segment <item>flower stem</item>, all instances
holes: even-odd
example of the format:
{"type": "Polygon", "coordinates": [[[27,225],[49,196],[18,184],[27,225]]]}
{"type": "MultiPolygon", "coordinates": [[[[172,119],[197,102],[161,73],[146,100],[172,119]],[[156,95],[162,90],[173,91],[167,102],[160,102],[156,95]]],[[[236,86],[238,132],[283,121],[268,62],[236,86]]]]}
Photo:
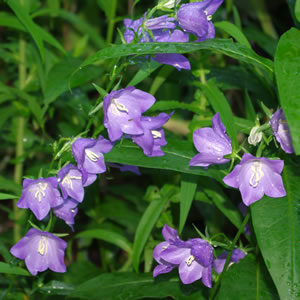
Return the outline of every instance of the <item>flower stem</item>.
{"type": "Polygon", "coordinates": [[[233,241],[231,245],[230,250],[227,256],[225,264],[223,270],[218,279],[212,290],[209,300],[213,300],[217,292],[222,279],[224,274],[225,273],[230,262],[231,257],[235,246],[240,236],[244,230],[244,228],[248,221],[250,217],[250,213],[249,210],[243,221],[233,241]]]}
{"type": "MultiPolygon", "coordinates": [[[[23,90],[26,84],[26,42],[23,35],[21,33],[19,41],[19,65],[18,69],[19,73],[19,86],[20,90],[23,90]]],[[[20,159],[24,153],[24,146],[23,142],[24,138],[25,118],[23,116],[19,116],[17,120],[16,145],[16,158],[20,159]]],[[[13,205],[14,217],[15,221],[14,226],[14,241],[17,242],[21,237],[21,231],[22,227],[21,225],[21,221],[24,215],[24,210],[20,209],[16,206],[18,199],[15,199],[13,205]]],[[[15,165],[14,172],[14,179],[15,183],[19,185],[22,183],[23,171],[23,161],[17,161],[15,165]]],[[[22,4],[25,2],[22,0],[21,3],[22,4]]]]}
{"type": "Polygon", "coordinates": [[[107,35],[106,39],[108,46],[112,41],[114,29],[115,19],[115,15],[117,3],[117,0],[111,0],[112,4],[111,5],[111,14],[109,18],[108,28],[107,31],[107,35]]]}

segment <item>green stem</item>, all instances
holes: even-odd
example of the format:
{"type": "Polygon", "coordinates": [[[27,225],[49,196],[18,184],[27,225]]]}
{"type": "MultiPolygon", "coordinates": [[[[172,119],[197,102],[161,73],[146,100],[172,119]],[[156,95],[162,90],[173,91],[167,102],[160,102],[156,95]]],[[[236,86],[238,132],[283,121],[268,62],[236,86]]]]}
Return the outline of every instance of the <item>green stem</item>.
{"type": "MultiPolygon", "coordinates": [[[[20,59],[18,68],[19,72],[19,86],[20,90],[23,90],[26,84],[26,42],[23,35],[21,34],[19,42],[19,59],[20,59]]],[[[17,120],[16,145],[16,158],[18,159],[24,155],[24,146],[23,142],[24,138],[25,118],[21,116],[17,120]]],[[[21,233],[22,227],[20,223],[24,215],[24,210],[20,209],[16,206],[18,199],[15,199],[13,204],[14,216],[15,220],[14,227],[14,241],[17,242],[21,237],[21,233]]],[[[19,186],[22,182],[23,172],[23,161],[18,161],[15,166],[14,173],[14,180],[19,186]]],[[[24,0],[20,2],[23,4],[24,0]]]]}
{"type": "Polygon", "coordinates": [[[112,1],[111,8],[111,15],[109,19],[108,27],[107,32],[107,40],[106,38],[107,44],[110,44],[112,41],[114,30],[115,19],[115,15],[117,4],[117,0],[110,0],[112,1]]]}
{"type": "Polygon", "coordinates": [[[225,264],[223,270],[218,279],[212,290],[209,300],[215,299],[214,298],[218,290],[220,284],[225,272],[226,272],[228,265],[229,265],[233,250],[240,236],[244,230],[244,228],[248,221],[250,217],[250,213],[249,210],[241,225],[231,245],[230,251],[228,255],[227,256],[225,264]]]}

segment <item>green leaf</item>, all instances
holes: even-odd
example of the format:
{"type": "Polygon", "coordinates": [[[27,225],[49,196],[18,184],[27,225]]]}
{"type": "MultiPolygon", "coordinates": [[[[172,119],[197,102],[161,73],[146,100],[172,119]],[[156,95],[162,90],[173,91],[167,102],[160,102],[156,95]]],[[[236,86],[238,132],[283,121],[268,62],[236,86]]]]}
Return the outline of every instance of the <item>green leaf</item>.
{"type": "Polygon", "coordinates": [[[44,61],[45,56],[43,42],[41,38],[40,34],[37,29],[36,25],[23,7],[20,5],[18,0],[7,0],[7,3],[14,12],[18,18],[25,27],[29,33],[30,33],[38,48],[42,59],[44,61]]]}
{"type": "Polygon", "coordinates": [[[129,82],[127,86],[135,86],[139,83],[143,81],[145,78],[149,77],[151,73],[152,73],[156,70],[161,66],[161,64],[153,60],[150,60],[143,64],[141,68],[139,68],[139,70],[135,75],[133,79],[129,82]]]}
{"type": "Polygon", "coordinates": [[[6,177],[0,176],[0,190],[11,192],[12,192],[19,197],[21,196],[22,190],[22,186],[18,184],[16,184],[13,180],[5,178],[6,177]]]}
{"type": "Polygon", "coordinates": [[[247,90],[245,90],[245,104],[246,118],[251,121],[255,122],[256,118],[256,113],[254,107],[252,103],[252,101],[247,90]]]}
{"type": "Polygon", "coordinates": [[[105,48],[92,55],[84,61],[81,67],[96,63],[102,60],[132,55],[139,55],[163,53],[186,53],[201,50],[210,50],[227,55],[241,61],[258,66],[264,69],[272,75],[273,69],[273,65],[271,61],[258,55],[252,50],[243,45],[234,42],[230,39],[211,39],[198,43],[151,43],[129,44],[114,46],[105,48]]]}
{"type": "Polygon", "coordinates": [[[300,273],[300,249],[299,245],[300,237],[299,225],[300,227],[299,206],[300,192],[299,188],[300,176],[300,159],[291,156],[287,156],[282,176],[287,195],[286,197],[276,199],[274,198],[265,197],[251,205],[251,211],[253,224],[255,231],[258,244],[263,256],[267,267],[271,275],[279,293],[281,299],[287,299],[292,300],[299,299],[300,295],[300,287],[299,283],[300,273]]]}
{"type": "Polygon", "coordinates": [[[74,237],[79,238],[93,238],[103,240],[109,243],[113,244],[127,252],[130,253],[132,252],[132,246],[130,242],[122,235],[116,232],[110,230],[102,229],[92,229],[94,230],[89,230],[81,232],[74,237]]]}
{"type": "Polygon", "coordinates": [[[227,133],[229,136],[232,142],[233,150],[238,149],[237,132],[235,127],[235,123],[231,120],[233,120],[233,116],[230,105],[229,104],[223,93],[219,90],[215,83],[213,79],[206,82],[207,83],[201,85],[202,88],[210,103],[215,111],[220,113],[220,117],[222,121],[226,128],[227,133]]]}
{"type": "Polygon", "coordinates": [[[189,212],[194,198],[197,187],[197,181],[198,177],[194,175],[186,174],[185,173],[182,177],[181,183],[180,200],[180,206],[179,233],[181,233],[185,224],[189,212]]]}
{"type": "Polygon", "coordinates": [[[241,214],[236,207],[223,191],[219,184],[210,180],[205,180],[207,181],[201,181],[200,183],[201,189],[209,198],[216,206],[228,219],[235,227],[239,229],[242,223],[242,219],[241,214]]]}
{"type": "Polygon", "coordinates": [[[166,155],[159,157],[149,157],[145,156],[142,150],[134,143],[128,140],[123,140],[122,143],[116,144],[110,152],[104,155],[107,162],[113,162],[122,164],[135,165],[140,167],[161,169],[177,171],[178,172],[206,176],[214,178],[220,182],[226,173],[219,170],[223,170],[224,166],[214,166],[210,167],[206,170],[200,167],[189,167],[189,162],[192,158],[197,153],[192,143],[187,141],[176,139],[167,138],[168,144],[164,147],[162,149],[166,155]]]}
{"type": "Polygon", "coordinates": [[[214,26],[221,29],[230,35],[240,43],[240,44],[245,46],[246,47],[251,49],[251,46],[247,39],[239,28],[235,25],[227,21],[222,21],[214,23],[214,26]]]}
{"type": "MultiPolygon", "coordinates": [[[[14,16],[8,13],[4,12],[0,12],[0,26],[3,26],[16,29],[22,31],[27,32],[27,30],[25,26],[14,16]]],[[[50,34],[37,24],[33,24],[36,29],[36,30],[41,38],[43,40],[51,45],[55,47],[63,53],[67,52],[64,49],[56,39],[50,34]]]]}
{"type": "Polygon", "coordinates": [[[153,200],[147,208],[141,218],[136,230],[134,241],[133,250],[133,265],[136,272],[138,272],[139,265],[140,261],[140,257],[147,241],[152,230],[154,226],[161,214],[167,201],[169,200],[168,197],[158,197],[158,199],[153,200]]]}
{"type": "Polygon", "coordinates": [[[191,111],[197,114],[199,114],[203,113],[203,110],[200,109],[198,104],[194,102],[192,103],[187,103],[181,102],[174,100],[158,100],[160,101],[156,101],[152,107],[147,111],[149,112],[162,111],[164,112],[168,110],[183,109],[191,111]]]}
{"type": "Polygon", "coordinates": [[[120,273],[106,273],[87,281],[76,287],[74,291],[69,297],[84,299],[119,300],[121,299],[132,300],[146,298],[157,298],[168,299],[168,297],[179,300],[201,300],[208,299],[204,296],[205,290],[200,282],[189,285],[184,285],[180,282],[178,276],[167,281],[168,275],[161,275],[157,278],[154,279],[152,273],[147,273],[139,274],[118,272],[120,273]]]}
{"type": "Polygon", "coordinates": [[[71,76],[76,68],[81,64],[81,60],[70,57],[66,57],[66,58],[58,63],[49,71],[45,93],[45,97],[44,102],[45,106],[42,111],[45,112],[48,106],[59,96],[64,92],[68,91],[69,83],[71,88],[81,85],[99,76],[103,71],[102,69],[91,66],[82,72],[77,73],[73,76],[71,76]]]}
{"type": "Polygon", "coordinates": [[[279,41],[275,56],[275,75],[278,86],[280,99],[281,104],[290,128],[294,149],[296,154],[300,155],[300,124],[299,120],[300,110],[300,87],[299,83],[300,67],[300,30],[293,28],[289,30],[289,31],[282,35],[279,41]]]}
{"type": "Polygon", "coordinates": [[[19,198],[18,196],[10,194],[2,193],[0,193],[0,200],[4,200],[15,199],[19,198]]]}
{"type": "MultiPolygon", "coordinates": [[[[237,264],[233,264],[225,274],[221,283],[221,286],[216,298],[216,300],[260,300],[279,300],[279,298],[273,283],[263,263],[256,259],[253,254],[249,254],[237,264]]],[[[289,299],[287,298],[281,298],[284,299],[289,299]]]]}
{"type": "Polygon", "coordinates": [[[295,11],[294,9],[296,18],[297,19],[299,23],[300,21],[300,0],[296,0],[295,7],[295,11]]]}
{"type": "Polygon", "coordinates": [[[69,295],[74,289],[74,285],[69,283],[64,282],[55,280],[53,280],[44,285],[39,289],[39,292],[49,295],[69,295]]]}
{"type": "Polygon", "coordinates": [[[14,266],[10,264],[2,262],[0,262],[0,273],[9,274],[20,275],[27,276],[31,276],[31,274],[26,270],[20,267],[14,266]]]}

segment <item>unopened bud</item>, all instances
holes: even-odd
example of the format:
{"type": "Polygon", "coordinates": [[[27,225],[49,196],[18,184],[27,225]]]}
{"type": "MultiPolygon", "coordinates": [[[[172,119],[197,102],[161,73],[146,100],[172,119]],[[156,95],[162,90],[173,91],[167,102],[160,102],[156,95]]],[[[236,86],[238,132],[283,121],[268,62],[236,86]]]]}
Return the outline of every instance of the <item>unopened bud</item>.
{"type": "Polygon", "coordinates": [[[181,0],[168,0],[170,1],[162,0],[164,1],[160,1],[159,4],[162,7],[171,9],[172,8],[178,4],[181,0]]]}
{"type": "Polygon", "coordinates": [[[261,141],[262,137],[262,133],[261,131],[257,132],[259,128],[259,126],[256,126],[251,129],[250,134],[248,138],[248,143],[255,146],[261,141]]]}

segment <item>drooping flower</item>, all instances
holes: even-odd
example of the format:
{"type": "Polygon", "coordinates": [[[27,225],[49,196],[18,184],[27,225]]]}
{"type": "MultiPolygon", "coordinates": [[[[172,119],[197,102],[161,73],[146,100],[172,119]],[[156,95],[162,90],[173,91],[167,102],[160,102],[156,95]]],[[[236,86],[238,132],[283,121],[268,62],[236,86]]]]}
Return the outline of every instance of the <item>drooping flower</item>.
{"type": "Polygon", "coordinates": [[[111,141],[113,142],[121,138],[123,134],[136,135],[143,134],[143,128],[140,121],[142,113],[149,109],[154,103],[156,101],[154,97],[150,94],[140,90],[133,87],[129,87],[117,91],[113,91],[104,97],[103,112],[104,110],[104,125],[108,130],[108,134],[111,141]]]}
{"type": "MultiPolygon", "coordinates": [[[[173,29],[177,26],[173,26],[174,23],[166,22],[164,21],[171,19],[166,16],[156,18],[147,20],[146,23],[152,24],[151,28],[146,26],[148,30],[152,29],[152,37],[155,39],[150,38],[148,32],[143,32],[142,28],[142,24],[144,20],[143,17],[139,19],[134,21],[129,19],[124,19],[124,25],[126,29],[124,33],[124,38],[126,43],[130,43],[137,35],[140,43],[151,42],[188,42],[189,38],[188,34],[186,34],[179,30],[168,30],[173,29]],[[154,24],[156,24],[154,28],[154,24]]],[[[155,54],[151,59],[155,60],[163,64],[171,65],[177,68],[177,70],[185,69],[190,70],[191,68],[189,61],[181,54],[169,53],[155,54]]]]}
{"type": "Polygon", "coordinates": [[[143,130],[143,134],[139,135],[133,136],[132,137],[133,142],[140,146],[143,150],[145,155],[151,157],[156,156],[160,156],[164,155],[163,151],[161,150],[161,146],[165,146],[167,143],[164,136],[164,132],[161,126],[167,122],[173,113],[170,114],[162,113],[155,117],[141,117],[141,123],[143,130]]]}
{"type": "Polygon", "coordinates": [[[72,199],[72,198],[68,198],[64,200],[64,203],[59,206],[54,208],[53,211],[56,216],[61,219],[64,220],[67,225],[71,227],[72,231],[73,230],[73,226],[75,223],[74,219],[78,212],[78,207],[77,209],[78,202],[72,199]]]}
{"type": "MultiPolygon", "coordinates": [[[[156,54],[156,55],[152,57],[152,59],[161,63],[164,64],[172,65],[173,66],[178,70],[184,69],[189,70],[191,69],[190,63],[186,57],[180,54],[170,53],[164,53],[162,54],[156,54]]],[[[169,32],[171,31],[166,31],[158,30],[154,32],[153,33],[155,41],[156,42],[180,42],[185,43],[189,41],[189,35],[185,33],[180,30],[176,29],[176,30],[169,32]]]]}
{"type": "Polygon", "coordinates": [[[24,179],[23,184],[22,196],[17,203],[18,208],[29,208],[34,214],[38,220],[41,220],[47,216],[51,207],[55,207],[63,203],[63,200],[57,188],[57,181],[56,177],[43,178],[42,177],[36,180],[30,179],[24,179]]]}
{"type": "Polygon", "coordinates": [[[226,155],[231,154],[232,150],[232,146],[230,138],[227,136],[225,127],[220,119],[219,113],[216,113],[212,119],[212,128],[201,128],[195,131],[193,135],[193,141],[196,148],[200,153],[194,156],[189,163],[190,166],[199,166],[207,168],[210,164],[223,164],[228,162],[231,160],[223,158],[225,154],[226,155]]]}
{"type": "Polygon", "coordinates": [[[271,126],[276,139],[279,143],[281,147],[285,152],[290,154],[294,152],[292,141],[288,124],[283,111],[282,108],[276,111],[272,116],[270,123],[271,126]]]}
{"type": "Polygon", "coordinates": [[[175,19],[172,17],[167,16],[169,15],[164,15],[159,17],[153,18],[151,18],[145,21],[145,25],[146,29],[150,30],[165,29],[174,29],[176,26],[175,22],[174,24],[175,19]]]}
{"type": "Polygon", "coordinates": [[[212,287],[211,278],[212,267],[213,259],[213,249],[211,245],[206,241],[198,238],[187,240],[183,245],[179,246],[170,244],[167,248],[160,253],[160,257],[162,260],[174,265],[178,265],[179,271],[179,275],[181,280],[184,284],[188,284],[192,283],[197,280],[201,279],[204,285],[210,288],[212,287]]]}
{"type": "Polygon", "coordinates": [[[112,150],[113,145],[110,141],[106,139],[101,136],[100,135],[97,139],[81,138],[76,139],[72,146],[72,152],[75,159],[78,165],[78,167],[82,173],[82,182],[90,184],[95,180],[95,176],[89,176],[89,174],[99,174],[105,172],[106,170],[103,153],[107,153],[112,150]]]}
{"type": "Polygon", "coordinates": [[[284,166],[284,162],[281,160],[271,160],[263,157],[259,158],[252,156],[251,154],[245,153],[242,158],[241,162],[237,165],[235,167],[232,172],[225,176],[223,180],[227,185],[235,188],[239,188],[244,204],[248,206],[262,198],[264,194],[270,197],[277,198],[285,196],[286,192],[280,175],[284,166]]]}
{"type": "MultiPolygon", "coordinates": [[[[214,268],[219,275],[223,270],[227,258],[228,252],[226,251],[221,254],[215,259],[214,258],[213,264],[214,268]]],[[[230,264],[227,266],[230,267],[233,263],[237,263],[246,256],[246,253],[243,251],[239,249],[234,249],[232,253],[232,255],[230,259],[230,264]]]]}
{"type": "Polygon", "coordinates": [[[49,268],[51,270],[55,272],[66,272],[66,267],[64,261],[64,252],[68,244],[63,240],[48,232],[44,232],[33,228],[31,228],[23,238],[16,244],[10,249],[11,254],[20,259],[25,260],[25,263],[29,271],[32,275],[37,275],[38,272],[42,272],[49,268]]]}
{"type": "Polygon", "coordinates": [[[179,246],[181,246],[185,243],[180,239],[176,230],[166,225],[165,224],[162,230],[162,234],[165,240],[165,241],[160,243],[154,248],[153,255],[154,259],[160,264],[156,266],[153,271],[153,277],[155,277],[161,274],[167,273],[174,269],[177,265],[170,263],[166,261],[161,258],[161,253],[167,249],[170,245],[179,246]]]}
{"type": "Polygon", "coordinates": [[[215,38],[215,31],[214,26],[212,22],[212,16],[216,11],[221,4],[222,4],[223,0],[205,0],[200,2],[195,2],[181,5],[181,6],[177,13],[177,19],[180,27],[185,31],[193,34],[198,37],[197,42],[203,41],[207,39],[215,38]]]}

